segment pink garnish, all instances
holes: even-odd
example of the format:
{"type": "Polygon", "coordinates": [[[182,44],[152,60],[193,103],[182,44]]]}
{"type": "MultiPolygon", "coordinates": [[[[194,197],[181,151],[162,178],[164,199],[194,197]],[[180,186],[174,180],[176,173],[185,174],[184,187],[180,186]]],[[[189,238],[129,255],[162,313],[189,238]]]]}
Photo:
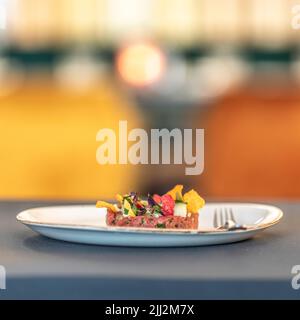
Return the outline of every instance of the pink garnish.
{"type": "Polygon", "coordinates": [[[166,194],[162,196],[155,194],[153,197],[154,201],[160,205],[161,205],[163,215],[167,216],[175,214],[174,213],[175,202],[174,199],[168,194],[166,194]]]}

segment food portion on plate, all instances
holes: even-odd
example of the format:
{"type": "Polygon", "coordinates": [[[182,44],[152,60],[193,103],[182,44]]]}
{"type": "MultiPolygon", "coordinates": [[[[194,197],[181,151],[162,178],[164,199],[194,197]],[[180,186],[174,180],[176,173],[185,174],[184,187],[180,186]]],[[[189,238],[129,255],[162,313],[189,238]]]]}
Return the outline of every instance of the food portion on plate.
{"type": "Polygon", "coordinates": [[[199,210],[204,206],[205,202],[195,190],[191,190],[183,194],[182,193],[183,185],[176,185],[172,190],[161,196],[156,194],[152,195],[148,194],[146,198],[139,197],[137,193],[132,192],[123,196],[118,194],[116,196],[117,204],[114,204],[102,201],[97,201],[96,207],[101,208],[107,208],[106,223],[110,226],[137,227],[147,228],[178,229],[197,229],[198,227],[199,210]]]}

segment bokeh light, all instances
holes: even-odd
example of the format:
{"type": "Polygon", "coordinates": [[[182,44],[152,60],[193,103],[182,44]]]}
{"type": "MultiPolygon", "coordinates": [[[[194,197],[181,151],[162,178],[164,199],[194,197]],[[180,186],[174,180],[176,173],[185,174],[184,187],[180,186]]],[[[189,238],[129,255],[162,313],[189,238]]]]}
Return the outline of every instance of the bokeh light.
{"type": "Polygon", "coordinates": [[[153,83],[159,80],[162,76],[164,72],[165,68],[165,56],[162,50],[157,46],[149,42],[145,41],[141,41],[132,43],[122,48],[117,55],[116,64],[117,69],[120,76],[125,82],[133,86],[145,86],[153,83]]]}

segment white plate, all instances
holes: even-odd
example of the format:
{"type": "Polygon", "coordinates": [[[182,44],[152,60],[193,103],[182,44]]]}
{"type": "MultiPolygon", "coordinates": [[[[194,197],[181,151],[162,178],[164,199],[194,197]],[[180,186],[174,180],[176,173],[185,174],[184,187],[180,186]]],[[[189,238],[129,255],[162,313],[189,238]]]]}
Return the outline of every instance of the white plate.
{"type": "Polygon", "coordinates": [[[99,209],[92,205],[61,206],[30,209],[22,212],[17,215],[17,220],[21,222],[38,233],[51,238],[72,242],[88,244],[122,246],[159,247],[188,246],[196,246],[220,244],[241,241],[252,237],[259,232],[279,222],[283,214],[281,210],[272,206],[257,204],[235,203],[222,203],[214,204],[207,204],[201,209],[199,217],[199,225],[198,230],[182,230],[160,229],[133,228],[115,227],[106,226],[105,218],[106,214],[106,209],[99,209]],[[250,226],[249,230],[229,231],[219,231],[213,228],[213,217],[215,209],[229,207],[233,209],[234,215],[237,223],[250,226]]]}

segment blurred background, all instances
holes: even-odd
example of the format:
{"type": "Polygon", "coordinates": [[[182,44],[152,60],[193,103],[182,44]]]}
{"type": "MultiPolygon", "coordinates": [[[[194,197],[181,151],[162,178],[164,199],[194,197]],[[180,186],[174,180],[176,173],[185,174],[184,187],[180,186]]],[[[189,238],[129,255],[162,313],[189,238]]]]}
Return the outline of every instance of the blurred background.
{"type": "Polygon", "coordinates": [[[204,197],[227,199],[300,199],[300,31],[292,28],[292,8],[297,1],[281,0],[32,0],[0,0],[0,199],[63,199],[78,200],[110,198],[115,194],[135,190],[143,192],[164,192],[178,182],[196,188],[204,197]],[[118,128],[118,120],[127,120],[131,128],[205,128],[205,172],[198,176],[185,176],[183,167],[176,165],[114,165],[100,166],[96,161],[96,134],[100,128],[118,128]]]}

